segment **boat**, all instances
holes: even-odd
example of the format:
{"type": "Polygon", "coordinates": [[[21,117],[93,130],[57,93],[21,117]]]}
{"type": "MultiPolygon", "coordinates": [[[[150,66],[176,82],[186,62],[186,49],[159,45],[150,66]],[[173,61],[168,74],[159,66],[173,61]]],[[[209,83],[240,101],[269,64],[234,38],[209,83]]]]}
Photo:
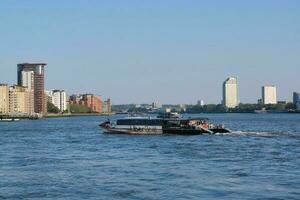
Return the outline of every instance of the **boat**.
{"type": "Polygon", "coordinates": [[[104,131],[104,133],[129,134],[142,135],[149,135],[147,134],[154,135],[167,134],[190,135],[208,134],[223,133],[228,133],[231,131],[223,126],[225,125],[216,125],[209,123],[207,118],[188,118],[186,119],[180,118],[176,115],[170,115],[172,118],[168,118],[156,117],[157,118],[149,117],[130,117],[119,119],[113,122],[109,120],[103,122],[99,125],[104,131]],[[172,116],[177,116],[173,118],[172,116]]]}
{"type": "Polygon", "coordinates": [[[21,119],[15,118],[0,118],[0,122],[13,122],[18,121],[21,119]]]}
{"type": "Polygon", "coordinates": [[[100,126],[104,131],[105,133],[109,133],[130,134],[162,134],[162,119],[156,119],[149,117],[129,117],[127,118],[119,119],[114,122],[112,122],[108,120],[100,124],[100,126]]]}
{"type": "Polygon", "coordinates": [[[231,131],[222,124],[220,125],[215,125],[211,123],[208,122],[209,118],[189,118],[187,119],[172,119],[164,120],[162,130],[164,135],[165,134],[173,134],[190,135],[207,134],[224,133],[228,133],[231,131]]]}

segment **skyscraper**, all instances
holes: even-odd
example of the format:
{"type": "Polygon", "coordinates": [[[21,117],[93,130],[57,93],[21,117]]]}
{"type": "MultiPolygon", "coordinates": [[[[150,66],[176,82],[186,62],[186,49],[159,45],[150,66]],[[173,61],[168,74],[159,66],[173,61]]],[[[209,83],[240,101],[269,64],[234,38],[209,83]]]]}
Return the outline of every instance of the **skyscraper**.
{"type": "Polygon", "coordinates": [[[293,102],[296,107],[296,110],[300,110],[300,93],[294,92],[293,95],[293,102]]]}
{"type": "Polygon", "coordinates": [[[21,82],[22,80],[21,86],[27,87],[28,91],[29,99],[29,113],[34,113],[34,72],[32,71],[22,71],[21,74],[21,82]]]}
{"type": "Polygon", "coordinates": [[[267,104],[277,104],[277,94],[276,87],[274,86],[263,86],[262,89],[262,102],[264,105],[267,104]]]}
{"type": "Polygon", "coordinates": [[[224,81],[223,86],[223,100],[222,102],[225,107],[229,108],[233,108],[237,107],[239,103],[238,92],[238,87],[237,78],[233,77],[230,77],[224,81]]]}
{"type": "Polygon", "coordinates": [[[37,113],[45,113],[46,111],[46,104],[44,90],[44,67],[47,65],[43,63],[21,63],[23,64],[18,64],[18,85],[27,87],[33,91],[34,112],[37,113]]]}

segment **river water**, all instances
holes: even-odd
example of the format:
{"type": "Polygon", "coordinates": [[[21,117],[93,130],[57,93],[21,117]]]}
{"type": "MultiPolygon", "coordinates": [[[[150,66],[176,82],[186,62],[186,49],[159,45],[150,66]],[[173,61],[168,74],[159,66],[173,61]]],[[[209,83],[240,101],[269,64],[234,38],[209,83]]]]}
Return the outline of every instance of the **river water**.
{"type": "Polygon", "coordinates": [[[296,114],[208,114],[204,115],[192,115],[192,117],[208,117],[214,123],[223,123],[234,132],[227,134],[191,136],[144,136],[110,135],[104,134],[97,125],[108,117],[84,117],[62,118],[33,121],[26,120],[13,123],[0,123],[0,199],[126,199],[130,200],[147,199],[246,199],[300,199],[300,115],[296,114]]]}

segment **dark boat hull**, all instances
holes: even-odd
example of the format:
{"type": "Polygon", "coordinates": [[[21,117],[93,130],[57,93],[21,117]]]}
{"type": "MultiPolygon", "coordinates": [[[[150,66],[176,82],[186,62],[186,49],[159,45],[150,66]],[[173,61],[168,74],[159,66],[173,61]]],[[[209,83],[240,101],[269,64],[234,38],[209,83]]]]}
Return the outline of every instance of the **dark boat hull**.
{"type": "Polygon", "coordinates": [[[232,132],[228,129],[224,128],[214,128],[209,130],[212,131],[214,133],[228,133],[232,132]]]}
{"type": "Polygon", "coordinates": [[[195,135],[208,134],[212,134],[212,132],[208,130],[200,129],[175,129],[170,128],[166,129],[163,129],[163,134],[169,134],[186,135],[195,135]]]}

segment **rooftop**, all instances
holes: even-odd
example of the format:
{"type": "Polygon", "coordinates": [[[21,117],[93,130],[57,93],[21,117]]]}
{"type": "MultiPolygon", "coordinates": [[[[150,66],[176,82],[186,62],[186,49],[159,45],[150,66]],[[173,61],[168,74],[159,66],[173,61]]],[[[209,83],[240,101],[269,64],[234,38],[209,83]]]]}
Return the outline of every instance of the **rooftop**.
{"type": "Polygon", "coordinates": [[[44,63],[20,63],[17,65],[25,65],[29,66],[27,65],[31,66],[42,65],[46,66],[48,64],[44,63]]]}

